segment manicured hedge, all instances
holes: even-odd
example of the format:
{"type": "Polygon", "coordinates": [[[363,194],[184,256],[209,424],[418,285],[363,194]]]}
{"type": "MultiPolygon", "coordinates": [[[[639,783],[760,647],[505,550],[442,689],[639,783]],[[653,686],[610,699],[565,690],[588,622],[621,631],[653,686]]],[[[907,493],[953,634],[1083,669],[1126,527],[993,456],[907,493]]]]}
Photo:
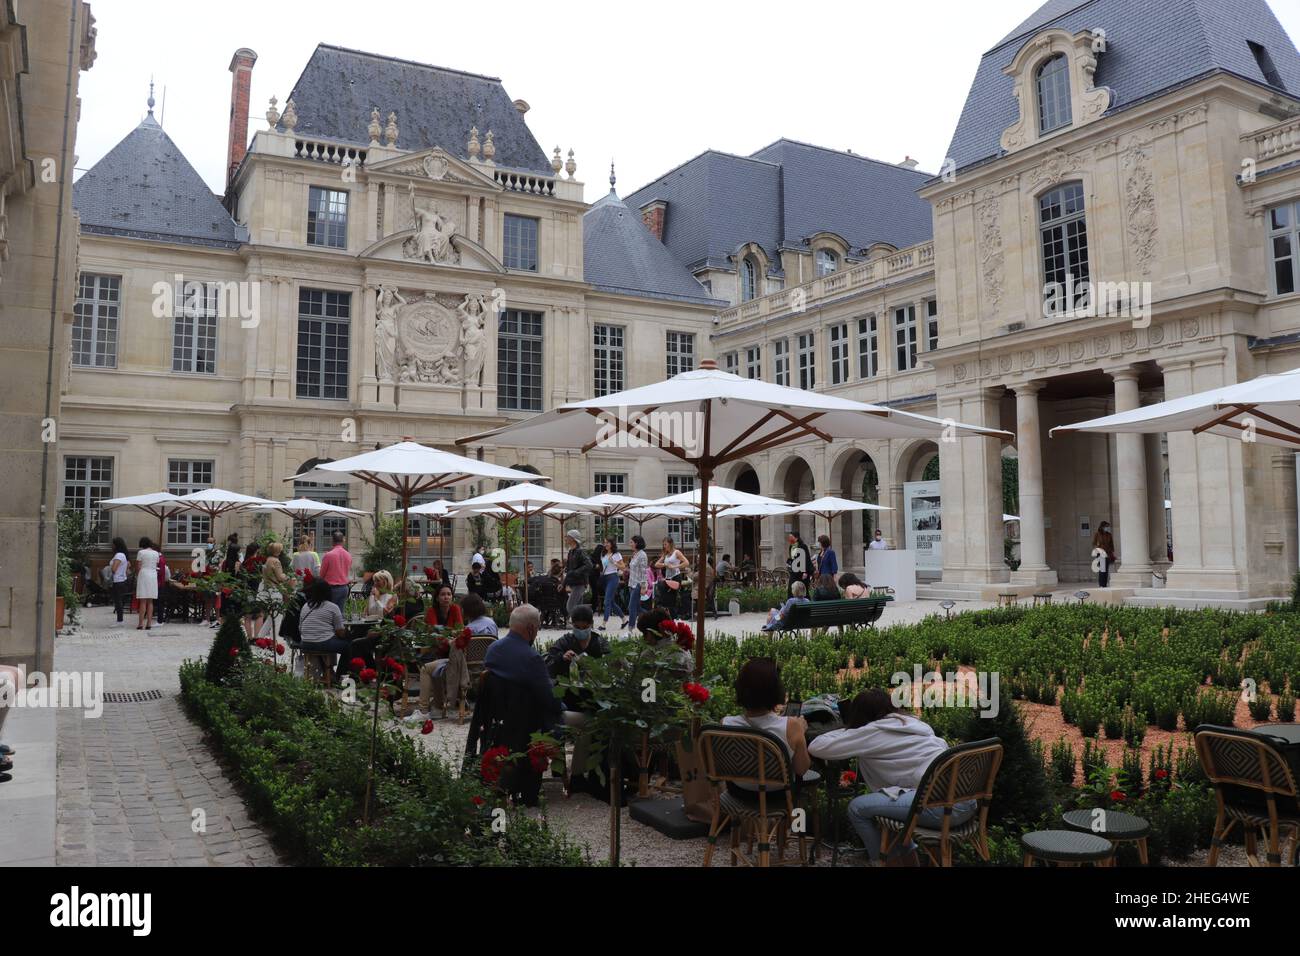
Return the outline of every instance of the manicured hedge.
{"type": "Polygon", "coordinates": [[[370,720],[346,711],[306,682],[253,663],[236,667],[221,685],[205,680],[203,662],[187,662],[180,670],[183,702],[193,718],[208,731],[210,743],[229,763],[253,811],[267,823],[282,850],[299,862],[313,865],[577,866],[587,864],[583,852],[541,822],[508,808],[494,833],[493,812],[503,802],[474,775],[458,776],[447,763],[422,751],[410,738],[396,731],[382,732],[377,742],[377,777],[369,827],[361,824],[370,740],[370,720]]]}

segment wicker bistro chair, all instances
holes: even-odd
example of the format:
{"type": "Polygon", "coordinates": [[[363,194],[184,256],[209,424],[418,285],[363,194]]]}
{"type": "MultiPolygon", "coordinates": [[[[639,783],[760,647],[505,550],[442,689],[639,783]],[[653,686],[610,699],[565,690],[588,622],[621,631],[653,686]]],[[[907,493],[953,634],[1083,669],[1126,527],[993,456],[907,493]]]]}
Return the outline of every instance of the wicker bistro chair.
{"type": "Polygon", "coordinates": [[[699,742],[705,776],[714,787],[712,819],[703,866],[710,867],[719,834],[729,824],[731,831],[730,856],[732,865],[742,862],[750,866],[764,867],[795,864],[806,865],[808,860],[806,833],[798,832],[798,856],[786,860],[785,846],[795,814],[797,780],[793,779],[791,763],[779,738],[768,732],[754,729],[708,725],[701,730],[699,742]],[[746,845],[757,835],[757,856],[752,858],[739,845],[743,831],[749,838],[746,845]],[[757,787],[752,797],[735,795],[727,784],[743,784],[757,787]],[[777,845],[776,860],[772,859],[771,849],[774,839],[777,845]]]}
{"type": "Polygon", "coordinates": [[[483,662],[488,649],[496,639],[486,636],[478,636],[472,638],[465,652],[469,675],[471,690],[476,686],[484,668],[483,662]]]}
{"type": "Polygon", "coordinates": [[[1202,768],[1215,790],[1218,806],[1208,863],[1211,867],[1216,866],[1220,848],[1228,834],[1239,823],[1242,827],[1250,866],[1258,866],[1257,831],[1267,840],[1266,866],[1281,866],[1282,833],[1289,831],[1292,838],[1291,866],[1300,865],[1300,814],[1297,810],[1297,782],[1283,755],[1262,734],[1223,727],[1205,725],[1195,729],[1195,744],[1202,768]]]}
{"type": "Polygon", "coordinates": [[[953,747],[937,756],[928,767],[919,784],[908,817],[903,821],[877,816],[874,821],[881,831],[881,853],[886,856],[894,846],[916,841],[937,866],[952,867],[952,843],[971,842],[982,859],[989,862],[986,823],[994,784],[1003,755],[1003,745],[997,737],[953,747]],[[951,819],[954,805],[971,800],[978,801],[978,812],[969,821],[954,828],[951,819]],[[919,816],[928,809],[942,809],[943,819],[939,830],[919,826],[919,816]]]}

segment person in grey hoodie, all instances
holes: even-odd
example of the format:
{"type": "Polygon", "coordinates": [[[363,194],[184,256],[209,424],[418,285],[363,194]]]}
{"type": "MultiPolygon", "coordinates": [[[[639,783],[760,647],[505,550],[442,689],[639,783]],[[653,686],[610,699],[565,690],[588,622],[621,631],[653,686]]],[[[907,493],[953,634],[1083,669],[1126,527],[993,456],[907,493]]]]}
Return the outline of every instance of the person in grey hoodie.
{"type": "MultiPolygon", "coordinates": [[[[874,791],[850,801],[847,817],[866,847],[873,865],[880,865],[881,833],[874,821],[877,817],[906,821],[922,777],[933,759],[948,749],[948,744],[923,721],[895,705],[888,691],[876,689],[859,693],[847,706],[846,728],[823,733],[808,745],[810,756],[827,760],[857,759],[861,780],[874,791]]],[[[887,865],[916,865],[915,844],[892,847],[887,865]]],[[[968,821],[978,808],[975,800],[955,804],[949,826],[956,827],[968,821]]],[[[919,815],[917,826],[936,829],[942,826],[942,811],[928,810],[919,815]]]]}

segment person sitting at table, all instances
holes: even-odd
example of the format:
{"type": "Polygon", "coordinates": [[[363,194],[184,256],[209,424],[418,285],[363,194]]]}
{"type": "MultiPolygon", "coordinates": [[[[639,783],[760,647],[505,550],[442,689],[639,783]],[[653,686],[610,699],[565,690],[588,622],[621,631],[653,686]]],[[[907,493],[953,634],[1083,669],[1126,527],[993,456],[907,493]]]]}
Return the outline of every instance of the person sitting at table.
{"type": "Polygon", "coordinates": [[[725,581],[732,570],[732,556],[729,554],[724,554],[718,563],[716,570],[718,579],[725,581]]]}
{"type": "Polygon", "coordinates": [[[842,597],[832,574],[823,573],[818,576],[816,587],[813,593],[813,601],[821,601],[838,600],[842,597]]]}
{"type": "Polygon", "coordinates": [[[464,628],[464,620],[461,609],[454,601],[454,594],[450,584],[445,583],[438,586],[433,603],[429,609],[433,612],[428,621],[430,625],[456,630],[464,628]]]}
{"type": "Polygon", "coordinates": [[[806,593],[806,589],[803,581],[793,581],[790,585],[791,595],[780,609],[770,609],[766,624],[762,627],[762,631],[771,631],[780,629],[791,608],[795,606],[810,603],[806,593]]]}
{"type": "Polygon", "coordinates": [[[584,604],[576,607],[570,618],[573,629],[566,633],[552,644],[545,654],[546,666],[553,680],[568,673],[572,661],[583,655],[598,657],[604,653],[604,648],[600,639],[593,634],[594,614],[592,607],[584,604]]]}
{"type": "Polygon", "coordinates": [[[367,602],[366,617],[372,619],[379,619],[389,616],[396,608],[398,599],[394,589],[394,581],[391,573],[386,570],[379,570],[370,578],[371,588],[367,602]]]}
{"type": "Polygon", "coordinates": [[[396,588],[396,603],[390,612],[390,616],[400,614],[409,621],[420,617],[426,611],[422,587],[413,577],[407,576],[396,588]]]}
{"type": "Polygon", "coordinates": [[[558,558],[552,558],[550,564],[548,576],[552,578],[558,586],[563,586],[564,570],[563,562],[558,558]]]}
{"type": "MultiPolygon", "coordinates": [[[[306,600],[299,614],[298,633],[303,654],[335,654],[339,657],[336,672],[339,681],[348,673],[351,659],[354,655],[353,642],[348,638],[342,612],[332,598],[331,586],[322,578],[316,578],[308,587],[306,600]]],[[[367,661],[368,666],[372,666],[373,661],[367,661]]]]}
{"type": "MultiPolygon", "coordinates": [[[[934,758],[949,748],[927,723],[895,705],[889,692],[880,688],[861,692],[848,704],[845,728],[824,732],[809,745],[810,756],[826,760],[857,758],[861,779],[873,792],[855,798],[848,804],[848,817],[867,850],[873,865],[879,865],[881,834],[873,819],[878,817],[906,821],[922,776],[934,758]]],[[[904,847],[894,846],[885,865],[918,865],[915,843],[904,847]]],[[[948,824],[954,829],[969,820],[977,809],[976,801],[965,801],[954,806],[948,824]]],[[[943,810],[933,809],[922,812],[916,825],[937,830],[942,824],[943,810]]]]}
{"type": "Polygon", "coordinates": [[[484,660],[484,668],[496,677],[508,683],[519,685],[531,695],[542,725],[534,729],[548,732],[560,721],[563,710],[561,702],[553,693],[553,685],[544,660],[533,646],[540,629],[540,611],[531,605],[521,603],[511,611],[508,634],[489,647],[484,660]]]}
{"type": "Polygon", "coordinates": [[[466,651],[468,644],[463,632],[468,629],[473,637],[482,634],[495,638],[497,634],[496,624],[486,613],[486,605],[481,597],[472,593],[465,596],[459,605],[454,603],[451,586],[445,583],[439,586],[428,618],[430,625],[448,628],[447,632],[421,660],[419,672],[420,690],[415,711],[407,718],[407,723],[422,724],[432,717],[434,708],[441,710],[444,718],[448,716],[450,701],[455,700],[460,722],[466,717],[466,701],[469,684],[469,675],[466,651]],[[468,615],[472,624],[463,623],[468,615]]]}
{"type": "MultiPolygon", "coordinates": [[[[737,705],[742,709],[743,714],[723,717],[722,726],[756,729],[772,733],[781,741],[791,762],[792,775],[802,777],[810,769],[811,761],[806,740],[807,722],[803,717],[785,717],[775,711],[785,703],[786,694],[780,678],[778,666],[772,658],[752,658],[741,667],[734,685],[737,705]]],[[[734,793],[735,788],[756,792],[755,785],[738,784],[734,786],[727,784],[734,793]]],[[[769,773],[769,780],[776,775],[769,773]]]]}
{"type": "Polygon", "coordinates": [[[853,572],[846,572],[840,576],[839,583],[844,599],[854,600],[864,598],[869,595],[869,590],[853,572]]]}

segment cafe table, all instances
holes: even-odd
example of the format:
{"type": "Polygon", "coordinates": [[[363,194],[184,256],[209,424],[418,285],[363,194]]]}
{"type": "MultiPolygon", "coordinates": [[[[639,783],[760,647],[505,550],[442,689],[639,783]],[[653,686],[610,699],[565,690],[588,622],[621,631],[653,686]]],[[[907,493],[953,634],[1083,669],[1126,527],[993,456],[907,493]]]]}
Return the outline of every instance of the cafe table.
{"type": "MultiPolygon", "coordinates": [[[[821,776],[826,795],[825,814],[829,829],[829,845],[831,852],[831,867],[837,866],[839,853],[863,852],[852,844],[841,844],[839,837],[839,816],[836,810],[839,801],[857,796],[860,791],[856,781],[856,758],[830,760],[812,757],[812,766],[821,776]],[[847,770],[855,773],[855,784],[849,787],[840,786],[841,777],[847,770]]],[[[805,739],[810,745],[820,735],[832,730],[844,729],[838,718],[835,722],[809,726],[805,739]]],[[[799,705],[794,705],[786,710],[787,716],[799,716],[799,705]]],[[[814,841],[812,855],[815,860],[819,842],[814,841]]]]}

